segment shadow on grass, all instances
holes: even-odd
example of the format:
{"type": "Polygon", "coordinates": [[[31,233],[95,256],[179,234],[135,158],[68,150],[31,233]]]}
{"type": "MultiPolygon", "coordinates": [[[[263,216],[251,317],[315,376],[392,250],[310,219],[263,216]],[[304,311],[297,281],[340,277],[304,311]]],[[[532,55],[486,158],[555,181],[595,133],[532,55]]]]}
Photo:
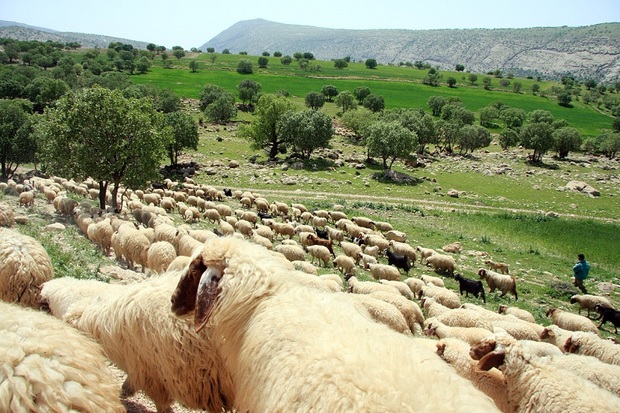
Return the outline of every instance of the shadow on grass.
{"type": "Polygon", "coordinates": [[[381,183],[388,184],[403,186],[415,186],[423,183],[425,180],[415,177],[411,176],[407,174],[392,170],[383,170],[383,168],[371,168],[374,169],[378,169],[379,171],[372,174],[372,179],[373,179],[381,183]]]}

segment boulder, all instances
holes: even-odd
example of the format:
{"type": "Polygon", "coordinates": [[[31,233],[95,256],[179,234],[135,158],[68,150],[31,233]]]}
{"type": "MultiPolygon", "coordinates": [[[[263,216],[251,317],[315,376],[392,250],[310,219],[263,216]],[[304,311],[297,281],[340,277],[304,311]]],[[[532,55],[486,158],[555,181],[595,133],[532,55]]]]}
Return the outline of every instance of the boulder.
{"type": "Polygon", "coordinates": [[[565,187],[567,190],[571,190],[580,192],[585,193],[592,197],[600,196],[600,191],[599,191],[590,185],[584,182],[572,180],[567,183],[565,187]]]}

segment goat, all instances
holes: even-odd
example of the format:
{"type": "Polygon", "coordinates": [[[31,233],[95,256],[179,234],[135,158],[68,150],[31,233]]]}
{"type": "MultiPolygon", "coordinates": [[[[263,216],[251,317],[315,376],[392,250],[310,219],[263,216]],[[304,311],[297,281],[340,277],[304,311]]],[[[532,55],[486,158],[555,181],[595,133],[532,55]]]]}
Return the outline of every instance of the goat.
{"type": "Polygon", "coordinates": [[[411,268],[411,264],[407,256],[391,252],[389,249],[385,249],[385,253],[388,258],[388,264],[404,270],[404,271],[408,276],[408,273],[411,268]]]}
{"type": "Polygon", "coordinates": [[[467,298],[470,291],[477,299],[480,294],[484,303],[486,303],[484,288],[482,282],[478,280],[468,279],[457,273],[453,276],[459,283],[459,289],[461,296],[464,290],[467,298]]]}
{"type": "Polygon", "coordinates": [[[605,322],[610,322],[614,325],[615,329],[615,334],[618,334],[617,328],[620,326],[620,311],[610,308],[604,306],[600,304],[596,304],[594,310],[601,315],[597,320],[601,320],[599,327],[598,325],[599,330],[605,322]]]}

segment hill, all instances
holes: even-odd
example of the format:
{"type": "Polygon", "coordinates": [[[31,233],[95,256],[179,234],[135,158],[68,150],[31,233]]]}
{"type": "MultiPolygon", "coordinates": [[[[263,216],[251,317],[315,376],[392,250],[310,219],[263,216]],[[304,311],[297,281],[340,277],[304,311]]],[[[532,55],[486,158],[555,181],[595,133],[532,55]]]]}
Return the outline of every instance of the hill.
{"type": "Polygon", "coordinates": [[[0,38],[9,38],[24,41],[30,41],[34,40],[43,42],[48,41],[60,42],[64,43],[71,42],[79,42],[83,47],[92,48],[107,48],[110,43],[115,42],[121,42],[125,44],[130,44],[136,48],[145,49],[148,42],[139,41],[126,39],[103,35],[71,32],[61,32],[46,28],[31,26],[20,23],[0,20],[0,38]]]}
{"type": "Polygon", "coordinates": [[[291,55],[295,52],[312,52],[317,58],[328,60],[347,56],[356,61],[372,58],[383,64],[420,61],[445,69],[453,69],[456,64],[463,64],[468,71],[483,73],[499,69],[505,73],[511,72],[518,76],[539,76],[558,78],[568,73],[581,78],[593,78],[603,81],[614,81],[620,79],[620,23],[609,23],[580,27],[545,27],[521,29],[453,29],[431,30],[356,30],[334,29],[277,23],[261,19],[238,22],[205,43],[201,48],[213,47],[217,50],[228,49],[232,52],[246,51],[250,54],[260,55],[264,51],[272,52],[277,51],[291,55]]]}

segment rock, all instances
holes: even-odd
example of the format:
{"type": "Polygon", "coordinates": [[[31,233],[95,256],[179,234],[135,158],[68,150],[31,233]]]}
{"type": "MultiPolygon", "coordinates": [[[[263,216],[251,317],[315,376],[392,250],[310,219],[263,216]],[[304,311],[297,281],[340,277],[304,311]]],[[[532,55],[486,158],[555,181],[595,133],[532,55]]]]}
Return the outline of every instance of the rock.
{"type": "Polygon", "coordinates": [[[54,223],[46,226],[43,229],[44,232],[63,231],[65,230],[65,226],[61,223],[54,223]]]}
{"type": "Polygon", "coordinates": [[[14,217],[14,222],[21,225],[25,225],[29,223],[30,221],[29,217],[24,215],[19,215],[14,217]]]}
{"type": "Polygon", "coordinates": [[[231,160],[229,163],[229,168],[237,168],[239,167],[239,163],[235,160],[231,160]]]}
{"type": "Polygon", "coordinates": [[[459,196],[459,192],[457,190],[453,189],[452,189],[447,192],[447,195],[451,197],[458,198],[459,196]]]}
{"type": "Polygon", "coordinates": [[[283,163],[281,167],[281,168],[283,171],[287,171],[289,168],[290,167],[288,163],[283,163]]]}
{"type": "Polygon", "coordinates": [[[565,187],[566,189],[580,192],[588,194],[591,197],[595,197],[600,196],[600,192],[590,185],[584,182],[572,180],[567,183],[565,187]]]}
{"type": "Polygon", "coordinates": [[[548,211],[545,215],[545,216],[553,218],[558,218],[559,216],[559,214],[557,213],[552,211],[548,211]]]}
{"type": "Polygon", "coordinates": [[[215,168],[210,168],[212,167],[205,169],[205,173],[210,176],[216,175],[217,173],[217,169],[215,168]]]}
{"type": "Polygon", "coordinates": [[[304,167],[304,163],[299,161],[298,162],[294,162],[291,167],[294,170],[302,170],[304,167]]]}

